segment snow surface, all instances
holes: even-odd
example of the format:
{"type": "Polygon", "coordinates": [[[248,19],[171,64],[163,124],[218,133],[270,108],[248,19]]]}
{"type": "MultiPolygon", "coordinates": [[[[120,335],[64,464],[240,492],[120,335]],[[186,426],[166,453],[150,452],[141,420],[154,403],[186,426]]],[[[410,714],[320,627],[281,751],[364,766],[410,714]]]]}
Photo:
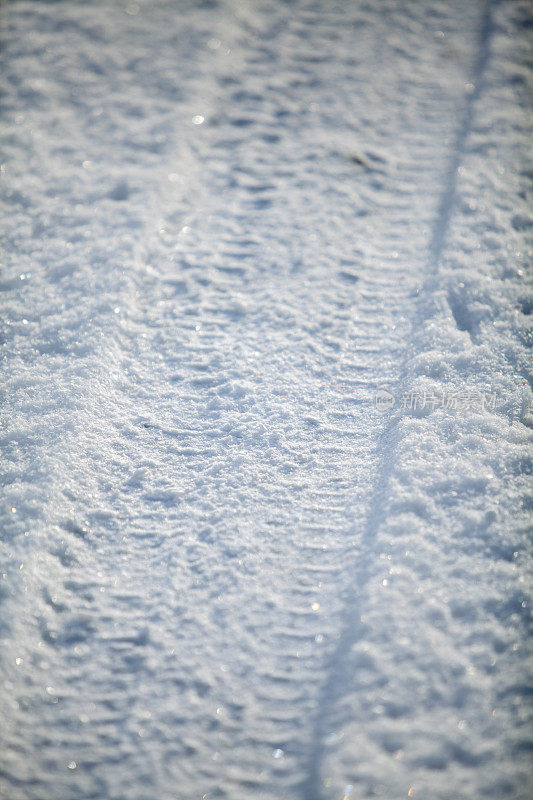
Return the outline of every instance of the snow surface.
{"type": "Polygon", "coordinates": [[[2,709],[0,796],[6,800],[331,800],[338,799],[502,800],[531,797],[527,649],[531,448],[530,361],[532,299],[525,275],[531,256],[531,4],[526,2],[235,0],[11,1],[0,7],[2,50],[3,308],[2,537],[1,623],[2,709]],[[374,409],[374,392],[382,386],[397,399],[392,410],[374,409]]]}

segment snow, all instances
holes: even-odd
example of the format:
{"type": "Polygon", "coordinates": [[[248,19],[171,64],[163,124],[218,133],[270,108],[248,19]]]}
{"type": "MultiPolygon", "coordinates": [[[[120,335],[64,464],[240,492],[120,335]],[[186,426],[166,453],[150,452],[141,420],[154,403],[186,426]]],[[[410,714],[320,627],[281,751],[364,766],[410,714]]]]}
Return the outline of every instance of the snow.
{"type": "Polygon", "coordinates": [[[14,800],[249,800],[526,798],[531,795],[528,621],[530,598],[531,346],[531,135],[530,6],[525,0],[396,3],[258,0],[98,2],[12,0],[0,8],[3,71],[2,154],[4,266],[1,273],[3,374],[0,622],[3,712],[0,796],[14,800]],[[373,398],[382,389],[393,402],[378,409],[373,398]]]}

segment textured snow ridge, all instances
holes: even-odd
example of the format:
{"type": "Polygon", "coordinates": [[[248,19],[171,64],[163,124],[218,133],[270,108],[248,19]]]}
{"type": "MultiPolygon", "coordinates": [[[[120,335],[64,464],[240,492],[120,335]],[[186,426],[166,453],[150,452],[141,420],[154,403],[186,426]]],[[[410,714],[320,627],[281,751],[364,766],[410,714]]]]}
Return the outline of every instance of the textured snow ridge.
{"type": "Polygon", "coordinates": [[[531,292],[526,270],[531,260],[531,6],[524,0],[492,2],[259,0],[98,2],[16,0],[1,5],[3,240],[2,298],[1,557],[1,662],[0,797],[4,800],[400,800],[507,800],[531,797],[527,651],[531,449],[531,292]],[[390,410],[374,409],[373,396],[382,387],[396,399],[390,410]]]}

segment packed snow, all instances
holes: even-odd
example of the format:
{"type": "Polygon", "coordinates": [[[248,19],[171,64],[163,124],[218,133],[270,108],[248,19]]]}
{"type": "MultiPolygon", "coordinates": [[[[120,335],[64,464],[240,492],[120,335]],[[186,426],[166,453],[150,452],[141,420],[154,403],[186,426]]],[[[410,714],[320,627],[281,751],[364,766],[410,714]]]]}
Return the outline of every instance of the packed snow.
{"type": "Polygon", "coordinates": [[[531,587],[531,408],[532,100],[531,4],[526,0],[136,0],[12,0],[0,6],[2,77],[2,352],[0,650],[2,697],[0,796],[3,800],[510,800],[531,797],[531,661],[527,640],[531,587]]]}

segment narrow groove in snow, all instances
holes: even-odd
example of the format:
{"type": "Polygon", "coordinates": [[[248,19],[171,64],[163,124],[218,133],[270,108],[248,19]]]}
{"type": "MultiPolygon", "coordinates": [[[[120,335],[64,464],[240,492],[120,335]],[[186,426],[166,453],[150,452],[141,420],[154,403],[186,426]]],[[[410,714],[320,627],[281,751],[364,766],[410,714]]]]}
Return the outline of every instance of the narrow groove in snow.
{"type": "Polygon", "coordinates": [[[451,149],[451,155],[448,168],[444,176],[443,182],[444,186],[440,199],[429,245],[430,262],[428,266],[428,272],[436,272],[445,246],[446,238],[456,198],[456,187],[459,169],[464,157],[465,149],[472,126],[476,104],[482,94],[486,69],[490,54],[490,42],[493,32],[493,10],[496,0],[485,0],[481,21],[478,47],[471,74],[471,78],[465,98],[465,105],[462,120],[451,149]]]}

